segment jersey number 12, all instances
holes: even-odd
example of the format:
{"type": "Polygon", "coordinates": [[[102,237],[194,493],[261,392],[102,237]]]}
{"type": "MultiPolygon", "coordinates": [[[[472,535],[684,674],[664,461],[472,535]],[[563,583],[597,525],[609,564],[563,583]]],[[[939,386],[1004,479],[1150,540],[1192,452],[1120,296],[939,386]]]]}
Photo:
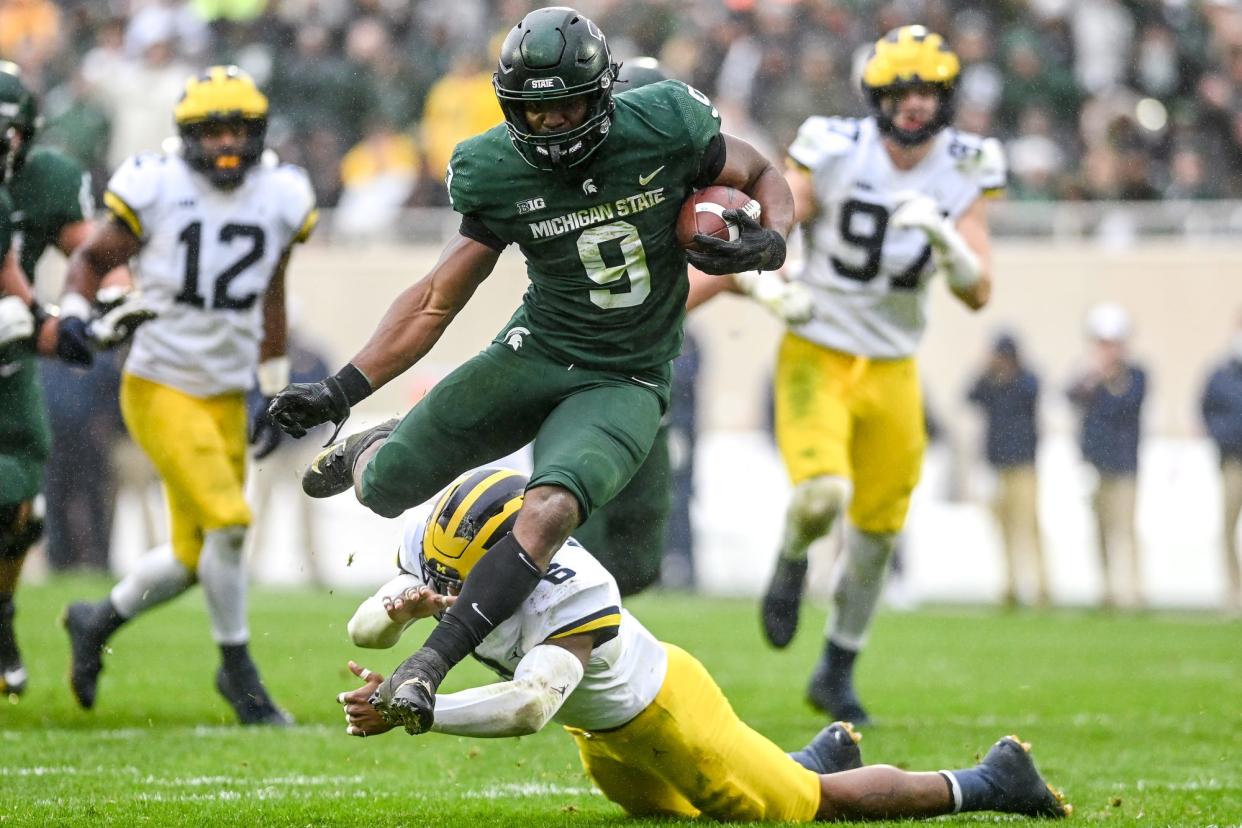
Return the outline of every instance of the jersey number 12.
{"type": "Polygon", "coordinates": [[[186,246],[185,279],[182,290],[175,298],[176,302],[190,305],[197,308],[209,307],[218,310],[247,310],[255,304],[258,294],[252,293],[236,297],[228,294],[229,283],[263,258],[265,250],[265,233],[259,226],[228,223],[222,227],[219,234],[219,243],[228,244],[237,239],[248,240],[250,249],[215,278],[210,306],[200,291],[200,263],[202,236],[202,222],[192,222],[182,231],[177,240],[186,246]]]}

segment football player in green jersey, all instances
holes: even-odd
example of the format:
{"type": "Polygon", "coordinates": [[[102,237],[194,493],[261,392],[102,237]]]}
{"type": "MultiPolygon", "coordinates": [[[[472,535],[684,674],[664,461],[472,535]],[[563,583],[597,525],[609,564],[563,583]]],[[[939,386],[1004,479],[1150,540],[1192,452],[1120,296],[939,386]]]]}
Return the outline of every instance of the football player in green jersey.
{"type": "Polygon", "coordinates": [[[148,313],[137,310],[127,297],[105,318],[92,320],[90,307],[79,320],[59,319],[33,301],[31,286],[37,263],[50,245],[69,255],[89,234],[92,209],[89,177],[73,159],[51,148],[31,147],[38,123],[37,103],[12,62],[0,61],[0,181],[6,185],[0,192],[0,260],[4,262],[0,278],[0,694],[19,695],[28,683],[15,637],[13,596],[27,552],[42,533],[42,520],[35,506],[51,438],[34,354],[54,355],[76,364],[89,365],[95,346],[120,343],[148,313]]]}
{"type": "Polygon", "coordinates": [[[273,400],[270,414],[294,437],[323,422],[343,423],[351,407],[422,358],[492,270],[505,246],[516,243],[526,258],[530,285],[521,305],[488,348],[445,378],[399,422],[391,421],[331,446],[314,461],[302,480],[308,494],[322,498],[353,487],[361,503],[390,518],[425,500],[463,471],[505,455],[534,440],[534,468],[517,525],[484,556],[455,606],[422,648],[398,668],[376,695],[381,710],[414,733],[432,724],[435,692],[445,674],[527,598],[569,532],[626,485],[652,446],[669,393],[670,362],[680,350],[687,292],[686,260],[708,274],[777,269],[784,260],[793,199],[780,171],[746,142],[720,132],[719,115],[706,96],[682,83],[668,80],[614,96],[615,69],[604,36],[593,22],[572,9],[557,7],[530,12],[505,38],[493,82],[506,122],[457,146],[446,178],[452,203],[462,217],[461,228],[431,272],[397,298],[367,345],[339,373],[320,383],[291,385],[273,400]],[[680,205],[693,189],[712,184],[735,186],[763,204],[762,223],[736,216],[742,233],[734,242],[699,237],[699,251],[685,253],[676,243],[675,224],[680,205]]]}

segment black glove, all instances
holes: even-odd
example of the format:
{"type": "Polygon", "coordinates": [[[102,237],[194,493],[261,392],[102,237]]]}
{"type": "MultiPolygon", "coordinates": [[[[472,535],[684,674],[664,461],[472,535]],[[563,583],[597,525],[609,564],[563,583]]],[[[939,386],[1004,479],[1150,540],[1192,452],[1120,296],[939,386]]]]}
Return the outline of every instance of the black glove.
{"type": "Polygon", "coordinates": [[[267,411],[271,400],[265,397],[260,406],[253,411],[250,426],[249,442],[252,447],[252,458],[256,461],[264,459],[277,449],[283,438],[283,434],[267,411]]]}
{"type": "Polygon", "coordinates": [[[268,413],[277,426],[286,433],[296,438],[302,437],[311,429],[330,420],[339,427],[349,415],[351,406],[366,398],[373,390],[369,381],[353,364],[349,363],[335,375],[319,382],[291,384],[276,395],[268,408],[268,413]]]}
{"type": "Polygon", "coordinates": [[[700,271],[714,275],[724,275],[755,270],[778,270],[784,262],[786,254],[786,241],[778,232],[766,228],[739,209],[730,209],[722,212],[721,217],[738,225],[740,233],[738,240],[728,241],[700,234],[693,237],[698,250],[686,251],[688,261],[700,271]]]}
{"type": "Polygon", "coordinates": [[[93,352],[90,346],[90,341],[86,321],[77,317],[60,317],[59,323],[56,348],[57,357],[70,364],[89,368],[93,363],[93,352]]]}
{"type": "Polygon", "coordinates": [[[350,405],[339,383],[330,377],[322,381],[310,383],[292,383],[275,396],[267,410],[272,421],[284,432],[295,438],[303,437],[310,429],[329,421],[339,425],[348,417],[350,405]]]}

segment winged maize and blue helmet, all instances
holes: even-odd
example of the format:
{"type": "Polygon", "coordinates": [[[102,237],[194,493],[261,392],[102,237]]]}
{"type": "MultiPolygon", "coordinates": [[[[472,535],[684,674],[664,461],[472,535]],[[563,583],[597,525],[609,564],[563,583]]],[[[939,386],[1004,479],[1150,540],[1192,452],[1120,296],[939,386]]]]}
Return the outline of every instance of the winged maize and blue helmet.
{"type": "Polygon", "coordinates": [[[510,469],[485,468],[463,474],[450,484],[440,496],[425,526],[420,552],[420,563],[424,581],[441,594],[456,594],[473,568],[492,546],[512,530],[522,505],[528,477],[510,469]]]}
{"type": "Polygon", "coordinates": [[[951,122],[954,114],[954,98],[961,69],[959,58],[948,46],[943,37],[918,24],[893,29],[876,42],[864,65],[861,80],[863,92],[882,133],[906,147],[925,142],[951,122]],[[935,89],[940,99],[936,114],[930,122],[916,130],[904,130],[896,126],[883,104],[885,98],[910,88],[929,87],[935,89]]]}
{"type": "Polygon", "coordinates": [[[268,101],[249,74],[235,66],[213,66],[187,80],[182,96],[174,109],[174,119],[183,143],[184,157],[191,167],[204,175],[217,187],[230,189],[240,184],[248,169],[260,160],[264,147],[268,113],[268,101]],[[222,126],[238,127],[244,135],[240,148],[223,151],[206,149],[202,143],[202,136],[222,126]]]}
{"type": "Polygon", "coordinates": [[[614,108],[613,89],[617,68],[613,62],[605,37],[594,22],[569,7],[551,7],[530,12],[508,33],[501,47],[498,68],[493,77],[493,86],[505,118],[511,141],[525,160],[536,168],[549,171],[569,168],[581,163],[593,153],[608,135],[614,108]],[[525,117],[527,104],[580,97],[586,98],[586,118],[580,125],[543,135],[533,132],[525,117]]]}

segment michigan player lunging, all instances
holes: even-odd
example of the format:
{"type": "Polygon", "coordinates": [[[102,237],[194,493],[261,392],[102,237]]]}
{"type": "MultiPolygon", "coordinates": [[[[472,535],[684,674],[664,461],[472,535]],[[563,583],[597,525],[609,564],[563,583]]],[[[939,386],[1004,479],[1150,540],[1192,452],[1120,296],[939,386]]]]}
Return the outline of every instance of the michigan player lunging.
{"type": "MultiPolygon", "coordinates": [[[[788,755],[738,718],[714,680],[694,657],[676,646],[658,641],[621,606],[617,583],[594,557],[570,538],[527,600],[476,647],[473,654],[503,681],[437,697],[434,731],[481,738],[533,734],[554,718],[575,738],[584,768],[606,796],[634,816],[705,816],[724,821],[898,818],[990,809],[1035,816],[1066,816],[1071,809],[1044,783],[1025,745],[1012,736],[999,740],[976,768],[935,773],[910,773],[882,765],[864,767],[852,728],[839,722],[827,727],[803,750],[788,755]]],[[[464,474],[442,493],[427,517],[409,522],[398,558],[400,572],[360,606],[349,623],[350,638],[361,647],[392,647],[415,619],[444,614],[486,552],[513,528],[528,480],[506,469],[482,469],[464,474]]],[[[367,736],[393,729],[369,701],[384,677],[349,662],[365,686],[341,695],[350,735],[367,736]]]]}
{"type": "Polygon", "coordinates": [[[578,524],[625,486],[648,452],[669,399],[670,362],[680,350],[687,292],[686,256],[676,244],[674,224],[681,203],[693,188],[717,182],[742,189],[764,204],[763,223],[749,222],[735,242],[712,240],[706,252],[689,255],[690,262],[710,274],[776,268],[783,262],[793,203],[782,174],[747,143],[721,133],[718,113],[704,95],[680,82],[666,81],[612,96],[616,69],[600,29],[572,9],[557,7],[530,12],[505,38],[494,83],[507,122],[456,147],[447,184],[462,225],[433,270],[397,299],[366,346],[338,374],[320,383],[292,385],[275,399],[270,410],[280,426],[297,437],[320,422],[343,422],[352,406],[410,367],[429,350],[495,265],[506,245],[517,244],[525,255],[531,282],[522,305],[488,348],[444,379],[401,420],[352,436],[319,456],[302,479],[308,495],[323,497],[354,488],[361,503],[390,518],[430,498],[461,471],[503,456],[534,440],[534,467],[524,508],[509,532],[480,563],[461,600],[427,641],[378,692],[389,715],[418,730],[431,726],[436,689],[446,673],[517,609],[542,578],[554,553],[578,524]]]}
{"type": "Polygon", "coordinates": [[[796,631],[810,544],[827,533],[848,502],[845,553],[838,569],[825,652],[809,684],[809,700],[835,717],[861,723],[868,719],[853,690],[853,663],[866,638],[892,552],[920,472],[925,440],[921,395],[915,353],[925,325],[928,286],[934,273],[943,273],[952,293],[972,310],[987,303],[991,288],[985,197],[1004,188],[1005,168],[998,142],[949,129],[960,61],[939,36],[918,25],[892,31],[876,43],[863,71],[862,85],[873,115],[863,119],[811,117],[802,126],[788,153],[798,221],[807,225],[807,250],[798,280],[812,288],[816,318],[791,329],[781,344],[775,380],[776,426],[779,447],[794,486],[775,572],[763,599],[762,622],[770,643],[784,648],[796,631]]]}
{"type": "Polygon", "coordinates": [[[138,614],[177,595],[197,581],[203,585],[215,640],[223,658],[215,683],[243,723],[283,724],[290,720],[270,699],[249,654],[242,547],[251,515],[243,495],[247,436],[245,395],[257,370],[260,389],[269,395],[287,384],[285,274],[293,245],[308,238],[317,218],[310,182],[304,170],[263,156],[268,104],[250,77],[235,67],[216,66],[189,80],[174,113],[182,144],[179,152],[133,156],[110,179],[104,202],[113,215],[71,259],[63,306],[89,301],[106,271],[133,259],[136,279],[160,317],[139,331],[125,366],[121,392],[122,412],[131,435],[151,459],[164,482],[171,521],[171,544],[148,552],[102,603],[74,603],[64,616],[73,651],[71,686],[82,707],[94,705],[103,645],[120,626],[138,614]]]}

